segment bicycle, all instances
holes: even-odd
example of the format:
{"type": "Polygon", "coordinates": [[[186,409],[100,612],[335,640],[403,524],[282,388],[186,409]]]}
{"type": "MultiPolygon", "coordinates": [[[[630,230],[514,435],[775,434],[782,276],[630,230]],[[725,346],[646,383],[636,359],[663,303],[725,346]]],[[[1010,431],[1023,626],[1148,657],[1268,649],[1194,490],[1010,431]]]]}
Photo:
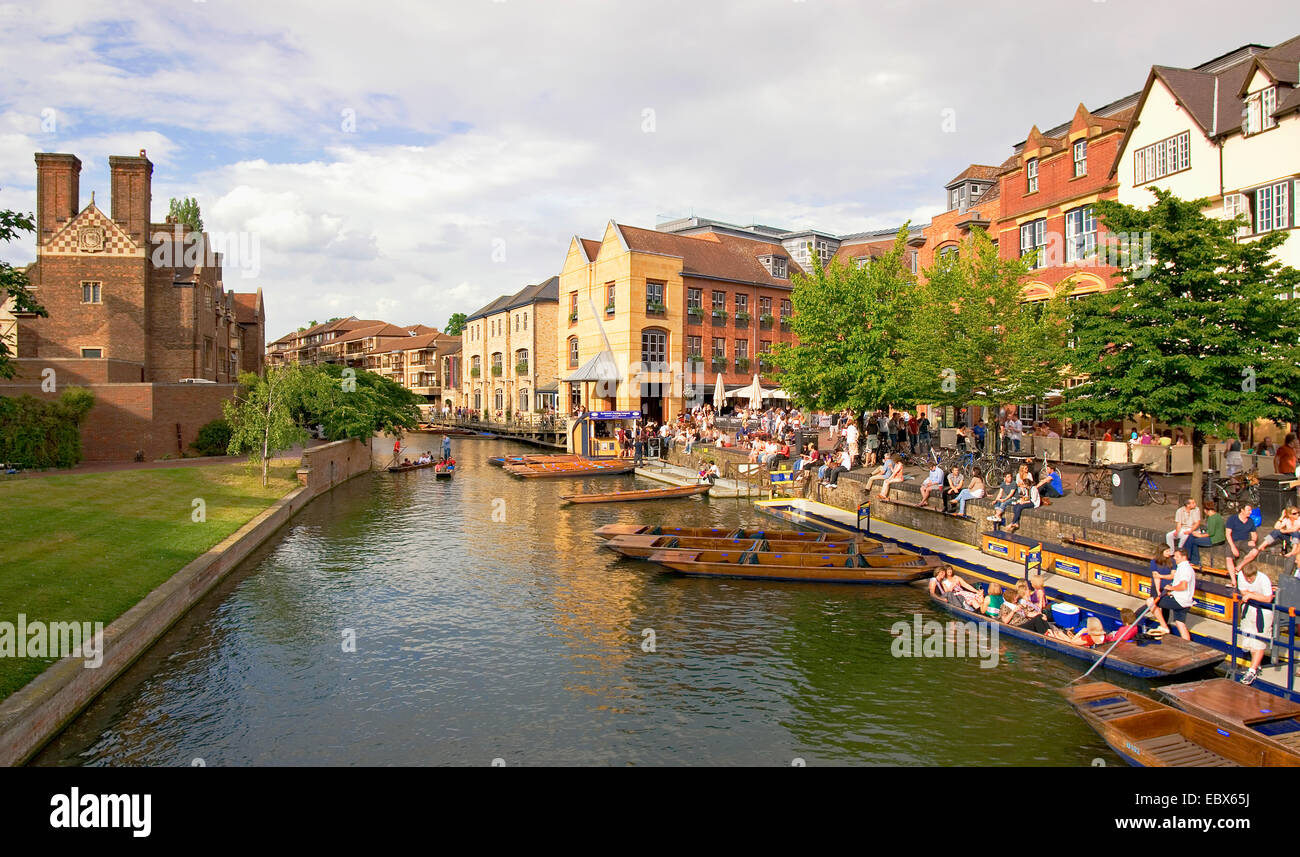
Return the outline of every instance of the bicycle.
{"type": "Polygon", "coordinates": [[[1238,511],[1243,504],[1249,504],[1253,507],[1259,507],[1259,479],[1257,470],[1253,469],[1221,480],[1213,479],[1206,482],[1207,499],[1215,500],[1226,511],[1238,511]]]}
{"type": "Polygon", "coordinates": [[[1076,494],[1096,497],[1109,496],[1111,491],[1110,470],[1103,462],[1097,459],[1089,460],[1088,468],[1077,479],[1074,488],[1076,494]]]}
{"type": "Polygon", "coordinates": [[[1165,491],[1159,487],[1150,471],[1145,465],[1138,469],[1137,477],[1139,481],[1137,499],[1139,505],[1153,504],[1158,505],[1164,505],[1168,499],[1165,491]]]}

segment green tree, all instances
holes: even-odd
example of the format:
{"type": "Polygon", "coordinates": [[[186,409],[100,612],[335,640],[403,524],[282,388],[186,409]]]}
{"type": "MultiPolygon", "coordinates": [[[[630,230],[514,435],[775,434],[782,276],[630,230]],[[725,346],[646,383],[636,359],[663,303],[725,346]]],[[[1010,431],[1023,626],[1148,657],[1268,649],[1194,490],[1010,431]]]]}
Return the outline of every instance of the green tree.
{"type": "Polygon", "coordinates": [[[453,313],[448,322],[444,331],[448,336],[457,336],[461,334],[467,322],[466,313],[453,313]]]}
{"type": "Polygon", "coordinates": [[[812,273],[794,276],[792,329],[798,340],[798,345],[779,344],[773,353],[773,362],[782,372],[781,383],[798,405],[830,411],[848,407],[858,411],[904,400],[907,395],[894,368],[901,337],[915,308],[916,282],[905,262],[907,226],[901,228],[893,247],[883,256],[862,267],[836,260],[824,268],[814,252],[812,273]]]}
{"type": "Polygon", "coordinates": [[[1085,382],[1067,391],[1062,413],[1082,419],[1120,419],[1140,413],[1189,428],[1194,447],[1193,496],[1199,496],[1203,471],[1202,444],[1207,435],[1223,436],[1233,431],[1232,425],[1270,419],[1281,422],[1292,418],[1300,401],[1300,301],[1279,298],[1293,294],[1300,280],[1300,272],[1282,264],[1272,255],[1288,233],[1273,232],[1243,243],[1234,239],[1239,222],[1206,217],[1207,199],[1185,201],[1154,187],[1156,201],[1148,210],[1110,201],[1096,202],[1097,216],[1110,234],[1125,238],[1118,288],[1077,301],[1071,319],[1076,349],[1075,368],[1087,374],[1085,382]]]}
{"type": "Polygon", "coordinates": [[[990,406],[1036,399],[1061,386],[1067,329],[1064,290],[1047,302],[1024,302],[1023,283],[1029,261],[1000,259],[997,246],[977,227],[954,255],[938,257],[918,290],[918,304],[906,333],[905,357],[898,368],[904,383],[918,401],[957,406],[970,404],[990,406]]]}
{"type": "Polygon", "coordinates": [[[204,228],[199,205],[195,198],[186,198],[179,200],[172,197],[169,202],[169,216],[175,219],[176,223],[184,224],[201,233],[204,228]]]}
{"type": "Polygon", "coordinates": [[[416,429],[422,420],[419,407],[425,400],[389,378],[364,370],[356,370],[331,364],[308,368],[302,397],[295,406],[298,419],[306,425],[322,425],[327,439],[338,440],[351,437],[368,440],[375,431],[393,434],[416,429]]]}
{"type": "MultiPolygon", "coordinates": [[[[30,292],[30,281],[25,269],[16,268],[7,261],[0,260],[0,306],[15,314],[29,313],[44,317],[49,315],[30,292]]],[[[22,232],[35,232],[35,225],[31,215],[0,209],[0,245],[16,240],[22,232]]],[[[0,377],[11,378],[16,374],[12,360],[17,356],[11,348],[4,331],[0,329],[0,377]]]]}
{"type": "Polygon", "coordinates": [[[302,398],[307,380],[307,371],[296,365],[268,367],[263,376],[245,372],[239,377],[240,390],[233,399],[223,404],[223,413],[231,431],[228,453],[232,455],[249,454],[251,463],[260,463],[264,488],[268,481],[269,458],[275,453],[305,442],[307,434],[294,418],[295,410],[302,398]]]}

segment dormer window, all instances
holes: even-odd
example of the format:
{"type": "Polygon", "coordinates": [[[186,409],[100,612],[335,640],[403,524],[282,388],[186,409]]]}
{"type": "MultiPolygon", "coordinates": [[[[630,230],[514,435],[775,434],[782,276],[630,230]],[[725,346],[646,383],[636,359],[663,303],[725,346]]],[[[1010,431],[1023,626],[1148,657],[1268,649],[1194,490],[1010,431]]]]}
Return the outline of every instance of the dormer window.
{"type": "Polygon", "coordinates": [[[1074,177],[1078,177],[1086,175],[1087,171],[1087,140],[1079,140],[1074,143],[1072,148],[1073,164],[1074,169],[1073,173],[1074,177]]]}
{"type": "Polygon", "coordinates": [[[1034,193],[1038,191],[1038,159],[1029,159],[1026,165],[1027,187],[1027,193],[1034,193]]]}
{"type": "Polygon", "coordinates": [[[786,257],[772,254],[758,257],[760,262],[772,277],[784,279],[788,277],[787,261],[786,257]]]}
{"type": "Polygon", "coordinates": [[[985,186],[978,183],[970,183],[970,200],[972,205],[978,197],[983,193],[985,186]]]}
{"type": "Polygon", "coordinates": [[[1277,124],[1273,114],[1276,108],[1276,87],[1268,87],[1253,95],[1248,97],[1244,127],[1244,133],[1248,135],[1272,128],[1277,124]]]}

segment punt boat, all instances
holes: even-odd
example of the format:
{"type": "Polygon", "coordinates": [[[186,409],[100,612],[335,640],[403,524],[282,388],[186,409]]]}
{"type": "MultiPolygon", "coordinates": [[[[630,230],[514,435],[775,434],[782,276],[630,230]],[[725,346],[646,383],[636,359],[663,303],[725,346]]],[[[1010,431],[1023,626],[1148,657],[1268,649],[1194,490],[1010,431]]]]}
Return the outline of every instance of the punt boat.
{"type": "Polygon", "coordinates": [[[1245,733],[1277,749],[1294,754],[1300,754],[1300,705],[1269,693],[1254,686],[1246,686],[1225,677],[1166,686],[1157,689],[1169,702],[1189,713],[1235,731],[1245,733]]]}
{"type": "MultiPolygon", "coordinates": [[[[930,592],[932,604],[966,620],[997,628],[999,635],[1035,644],[1056,652],[1092,662],[1105,658],[1102,667],[1141,678],[1162,678],[1210,668],[1223,660],[1225,654],[1207,646],[1186,641],[1171,633],[1158,641],[1138,639],[1122,642],[1112,648],[1110,643],[1094,647],[1079,646],[1020,627],[1007,625],[985,615],[962,608],[930,592]]],[[[1123,627],[1117,621],[1098,616],[1109,633],[1123,627]]]]}
{"type": "Polygon", "coordinates": [[[736,539],[747,538],[768,538],[786,541],[808,541],[823,542],[834,539],[830,534],[816,531],[802,531],[779,529],[718,528],[694,527],[667,527],[655,525],[609,524],[596,529],[594,533],[597,537],[606,539],[621,535],[671,535],[675,536],[736,539]]]}
{"type": "Polygon", "coordinates": [[[677,486],[662,488],[605,493],[570,495],[562,495],[561,499],[580,504],[628,502],[687,497],[708,493],[711,486],[706,484],[694,486],[677,486]]]}
{"type": "Polygon", "coordinates": [[[870,539],[847,540],[834,542],[741,538],[737,539],[663,535],[633,535],[614,536],[605,542],[603,546],[626,556],[643,559],[660,550],[675,548],[686,550],[752,550],[762,552],[793,553],[797,552],[852,553],[917,556],[913,553],[870,539]]]}
{"type": "Polygon", "coordinates": [[[1242,730],[1229,729],[1136,693],[1105,682],[1095,682],[1065,688],[1061,691],[1070,704],[1113,750],[1130,764],[1143,767],[1247,767],[1300,766],[1300,757],[1270,745],[1242,730]]]}
{"type": "Polygon", "coordinates": [[[522,478],[538,478],[597,475],[615,475],[629,473],[635,470],[636,465],[629,461],[584,461],[580,461],[508,463],[503,466],[506,471],[522,478]]]}
{"type": "Polygon", "coordinates": [[[434,461],[420,464],[400,465],[390,466],[386,469],[390,472],[404,472],[429,468],[435,468],[435,473],[439,476],[450,476],[453,469],[439,468],[441,461],[434,461]]]}
{"type": "Polygon", "coordinates": [[[585,461],[580,456],[572,454],[553,454],[547,455],[543,454],[533,455],[523,455],[492,457],[486,460],[491,464],[498,466],[503,466],[507,464],[542,463],[565,461],[585,461]]]}
{"type": "Polygon", "coordinates": [[[863,584],[904,584],[932,574],[941,561],[935,557],[833,553],[801,551],[792,553],[762,552],[750,550],[686,550],[673,548],[654,552],[647,559],[675,572],[688,576],[721,577],[776,581],[863,584]]]}

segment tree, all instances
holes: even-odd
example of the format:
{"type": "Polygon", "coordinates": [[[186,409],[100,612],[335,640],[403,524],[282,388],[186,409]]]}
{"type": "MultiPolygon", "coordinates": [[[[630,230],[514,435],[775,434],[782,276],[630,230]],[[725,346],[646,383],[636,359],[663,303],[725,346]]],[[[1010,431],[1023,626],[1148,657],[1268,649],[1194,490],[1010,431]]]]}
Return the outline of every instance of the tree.
{"type": "Polygon", "coordinates": [[[859,411],[906,399],[906,393],[894,368],[901,337],[915,306],[916,282],[905,262],[907,226],[902,227],[892,249],[863,267],[835,260],[825,269],[814,252],[812,274],[794,276],[792,329],[798,340],[798,345],[779,344],[772,360],[782,372],[781,383],[799,405],[829,411],[849,407],[859,411]]]}
{"type": "Polygon", "coordinates": [[[906,333],[905,356],[898,371],[917,400],[960,407],[977,401],[989,406],[1036,399],[1061,386],[1067,327],[1064,290],[1047,302],[1026,302],[1023,298],[1023,281],[1029,265],[1025,260],[1000,258],[997,246],[977,227],[955,255],[941,256],[925,274],[925,282],[919,287],[917,305],[906,333]]]}
{"type": "Polygon", "coordinates": [[[294,418],[294,411],[303,394],[307,374],[302,366],[288,365],[280,367],[268,367],[262,377],[252,373],[244,373],[239,377],[240,390],[233,399],[223,404],[223,413],[232,430],[227,453],[234,455],[249,453],[251,462],[261,464],[263,486],[267,486],[269,457],[273,454],[305,442],[307,434],[294,418]]]}
{"type": "MultiPolygon", "coordinates": [[[[28,313],[47,318],[49,314],[30,292],[30,281],[25,269],[16,268],[4,260],[0,260],[0,307],[5,307],[12,314],[28,313]]],[[[16,240],[22,232],[35,232],[35,226],[32,215],[0,209],[0,245],[16,240]]],[[[0,377],[11,378],[16,374],[12,360],[18,356],[12,351],[5,331],[0,330],[0,377]]]]}
{"type": "Polygon", "coordinates": [[[179,200],[171,198],[169,202],[169,217],[174,218],[174,222],[187,225],[194,230],[202,232],[204,228],[199,205],[195,198],[186,198],[179,200]]]}
{"type": "Polygon", "coordinates": [[[1156,202],[1145,210],[1110,201],[1096,202],[1096,214],[1109,233],[1129,239],[1121,259],[1118,288],[1078,301],[1070,320],[1077,349],[1076,369],[1087,373],[1085,382],[1067,391],[1062,413],[1084,419],[1120,419],[1140,413],[1189,428],[1194,445],[1192,495],[1199,496],[1203,467],[1201,449],[1206,435],[1222,436],[1234,430],[1230,424],[1291,420],[1300,399],[1300,301],[1279,297],[1292,295],[1300,280],[1300,272],[1281,264],[1272,253],[1288,235],[1277,231],[1243,243],[1234,239],[1239,223],[1205,216],[1206,199],[1185,201],[1154,187],[1156,202]]]}
{"type": "Polygon", "coordinates": [[[466,314],[457,312],[453,314],[448,321],[444,331],[449,336],[459,336],[462,332],[466,323],[466,314]]]}
{"type": "Polygon", "coordinates": [[[396,434],[417,428],[422,419],[419,407],[425,400],[389,378],[364,370],[349,369],[333,364],[308,368],[302,397],[296,404],[296,415],[301,423],[308,425],[322,425],[327,440],[338,440],[351,437],[368,440],[374,432],[396,434]]]}

